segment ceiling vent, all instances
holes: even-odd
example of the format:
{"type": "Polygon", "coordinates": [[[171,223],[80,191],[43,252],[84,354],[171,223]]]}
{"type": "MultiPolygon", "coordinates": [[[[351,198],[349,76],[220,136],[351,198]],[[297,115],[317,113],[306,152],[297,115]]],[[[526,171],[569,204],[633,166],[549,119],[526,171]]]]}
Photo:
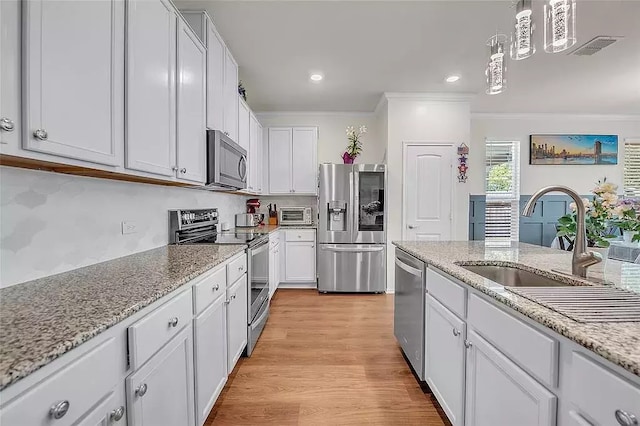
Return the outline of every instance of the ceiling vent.
{"type": "Polygon", "coordinates": [[[573,55],[584,56],[589,56],[593,55],[610,45],[623,38],[619,36],[597,36],[581,46],[576,49],[569,54],[573,55]]]}

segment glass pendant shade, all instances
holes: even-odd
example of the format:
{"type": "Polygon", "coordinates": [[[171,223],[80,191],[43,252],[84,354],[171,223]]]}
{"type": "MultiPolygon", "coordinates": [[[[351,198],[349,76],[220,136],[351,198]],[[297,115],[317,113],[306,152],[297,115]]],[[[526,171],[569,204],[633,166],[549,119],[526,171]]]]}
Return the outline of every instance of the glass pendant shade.
{"type": "Polygon", "coordinates": [[[535,45],[533,41],[533,34],[535,27],[532,18],[531,0],[519,0],[516,7],[516,13],[514,30],[511,35],[511,58],[515,60],[521,60],[529,57],[535,53],[535,45]]]}
{"type": "Polygon", "coordinates": [[[486,71],[487,83],[486,93],[492,95],[502,93],[506,88],[506,63],[504,53],[504,49],[507,38],[504,34],[497,34],[488,40],[489,51],[490,57],[486,71]]]}
{"type": "Polygon", "coordinates": [[[575,30],[576,8],[576,4],[575,0],[547,0],[544,6],[544,15],[545,19],[544,34],[544,48],[547,53],[556,53],[564,51],[574,45],[576,41],[575,30]]]}

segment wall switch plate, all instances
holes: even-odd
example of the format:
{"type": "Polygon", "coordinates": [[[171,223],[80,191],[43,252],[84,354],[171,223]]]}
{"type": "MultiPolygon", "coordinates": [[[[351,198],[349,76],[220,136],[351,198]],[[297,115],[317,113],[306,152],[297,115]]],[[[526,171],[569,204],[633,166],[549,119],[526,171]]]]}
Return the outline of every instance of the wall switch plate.
{"type": "Polygon", "coordinates": [[[138,229],[137,228],[137,223],[133,221],[123,221],[122,224],[122,234],[124,235],[136,233],[138,229]]]}

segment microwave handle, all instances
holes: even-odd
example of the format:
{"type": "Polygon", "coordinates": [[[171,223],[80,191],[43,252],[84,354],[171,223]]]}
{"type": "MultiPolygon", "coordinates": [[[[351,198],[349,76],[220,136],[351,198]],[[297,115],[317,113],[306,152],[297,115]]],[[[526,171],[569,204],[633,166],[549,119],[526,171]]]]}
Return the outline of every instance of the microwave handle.
{"type": "Polygon", "coordinates": [[[245,181],[247,169],[246,164],[247,161],[246,156],[242,155],[239,161],[238,166],[238,172],[240,176],[240,178],[243,182],[245,181]]]}

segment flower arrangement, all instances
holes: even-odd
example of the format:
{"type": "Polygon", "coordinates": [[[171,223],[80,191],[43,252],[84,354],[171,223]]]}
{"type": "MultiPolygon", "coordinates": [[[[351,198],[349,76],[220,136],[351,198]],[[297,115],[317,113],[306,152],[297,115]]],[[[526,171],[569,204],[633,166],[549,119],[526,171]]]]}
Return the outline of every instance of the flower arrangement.
{"type": "MultiPolygon", "coordinates": [[[[586,212],[586,225],[587,243],[589,247],[609,247],[610,244],[608,240],[615,237],[610,231],[612,220],[615,216],[614,212],[618,203],[618,197],[616,193],[617,185],[610,183],[605,178],[601,181],[598,181],[596,187],[591,191],[594,195],[592,201],[585,197],[583,201],[586,212]]],[[[568,236],[575,239],[577,223],[576,221],[577,211],[577,206],[572,202],[569,207],[573,212],[561,217],[558,221],[559,223],[558,237],[568,236]]]]}
{"type": "Polygon", "coordinates": [[[352,164],[357,157],[362,151],[362,143],[361,139],[363,135],[367,133],[367,129],[365,125],[361,125],[357,130],[352,126],[346,127],[346,134],[348,138],[349,143],[345,151],[342,156],[343,160],[345,164],[352,164]]]}
{"type": "Polygon", "coordinates": [[[625,233],[631,235],[631,242],[640,241],[640,214],[637,212],[640,211],[640,203],[631,199],[624,199],[619,202],[613,210],[614,219],[613,223],[625,233]]]}

